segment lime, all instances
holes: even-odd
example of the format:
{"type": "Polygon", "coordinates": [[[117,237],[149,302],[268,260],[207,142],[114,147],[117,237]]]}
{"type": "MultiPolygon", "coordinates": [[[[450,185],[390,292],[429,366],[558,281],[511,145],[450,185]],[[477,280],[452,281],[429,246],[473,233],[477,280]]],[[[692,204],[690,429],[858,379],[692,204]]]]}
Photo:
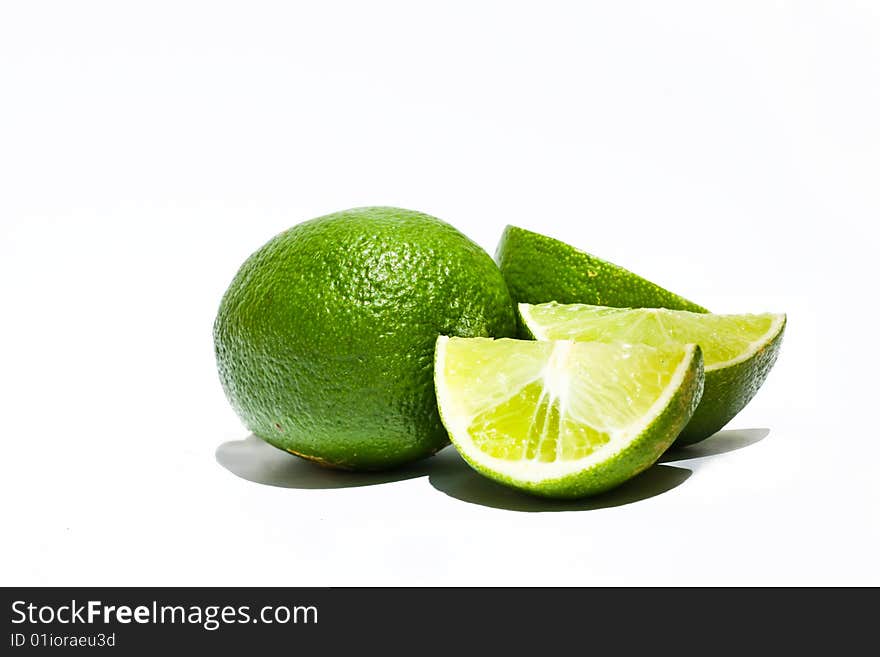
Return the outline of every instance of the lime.
{"type": "Polygon", "coordinates": [[[542,342],[505,339],[439,337],[437,341],[435,364],[435,385],[441,416],[456,449],[475,470],[499,482],[541,496],[564,498],[587,496],[613,488],[649,467],[668,448],[691,417],[703,387],[702,357],[698,346],[671,344],[656,348],[645,345],[592,343],[563,340],[542,342]]]}
{"type": "Polygon", "coordinates": [[[756,394],[777,359],[786,323],[785,314],[756,314],[722,315],[660,309],[622,309],[576,304],[566,305],[548,303],[537,305],[520,304],[519,309],[523,322],[534,337],[540,340],[571,339],[588,341],[640,343],[659,346],[674,342],[699,344],[703,351],[705,366],[705,389],[697,410],[677,441],[678,445],[694,443],[713,435],[731,420],[756,394]]]}
{"type": "Polygon", "coordinates": [[[507,336],[516,334],[516,311],[499,270],[486,252],[450,225],[426,214],[397,208],[373,207],[345,211],[304,222],[276,236],[246,260],[224,294],[214,325],[215,352],[222,385],[234,409],[253,433],[278,448],[326,465],[352,469],[384,469],[429,455],[449,442],[436,407],[432,373],[434,343],[439,334],[467,336],[507,336]]]}
{"type": "Polygon", "coordinates": [[[514,226],[507,226],[501,237],[495,256],[514,301],[533,304],[554,301],[561,303],[580,303],[620,307],[661,307],[698,312],[708,312],[704,308],[657,285],[623,268],[588,254],[558,240],[514,226]]]}

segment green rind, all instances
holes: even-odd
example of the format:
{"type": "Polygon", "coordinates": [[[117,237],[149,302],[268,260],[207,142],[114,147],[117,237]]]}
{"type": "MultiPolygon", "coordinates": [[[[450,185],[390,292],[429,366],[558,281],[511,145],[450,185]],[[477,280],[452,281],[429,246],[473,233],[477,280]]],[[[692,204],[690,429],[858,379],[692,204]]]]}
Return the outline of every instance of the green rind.
{"type": "MultiPolygon", "coordinates": [[[[704,313],[708,310],[621,267],[595,257],[561,241],[508,224],[504,231],[496,251],[495,258],[515,302],[535,304],[554,301],[565,304],[576,303],[617,307],[658,307],[704,313]]],[[[521,321],[519,327],[521,337],[527,337],[521,321]]]]}
{"type": "Polygon", "coordinates": [[[493,260],[482,248],[445,222],[419,212],[394,208],[356,208],[301,223],[271,239],[244,262],[222,299],[214,325],[215,354],[223,390],[244,424],[257,436],[276,447],[326,466],[360,470],[382,470],[428,456],[449,443],[437,410],[432,372],[436,336],[442,334],[469,337],[504,337],[516,335],[516,313],[505,284],[493,260]]]}
{"type": "MultiPolygon", "coordinates": [[[[640,433],[638,438],[611,459],[597,464],[583,471],[557,478],[534,482],[523,481],[489,469],[470,457],[456,441],[455,436],[450,432],[450,439],[461,456],[475,471],[499,483],[536,496],[557,499],[574,499],[598,494],[613,489],[650,467],[673,443],[696,409],[703,391],[704,377],[702,353],[699,347],[695,346],[686,372],[680,385],[663,411],[640,433]]],[[[438,366],[435,361],[435,379],[438,366]]],[[[440,415],[443,420],[443,410],[441,406],[440,415]]]]}
{"type": "Polygon", "coordinates": [[[778,357],[785,329],[786,321],[785,316],[778,331],[767,344],[747,360],[728,367],[706,371],[703,396],[692,418],[675,442],[675,446],[682,446],[697,443],[715,434],[727,424],[751,401],[763,384],[778,357]]]}

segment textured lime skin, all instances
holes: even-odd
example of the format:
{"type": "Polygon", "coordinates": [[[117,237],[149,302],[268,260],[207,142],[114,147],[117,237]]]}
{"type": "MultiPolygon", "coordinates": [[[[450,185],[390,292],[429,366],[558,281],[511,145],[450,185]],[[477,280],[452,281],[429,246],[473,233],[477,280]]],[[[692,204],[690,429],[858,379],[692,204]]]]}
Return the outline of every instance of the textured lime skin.
{"type": "Polygon", "coordinates": [[[778,357],[785,329],[784,320],[778,332],[769,343],[745,361],[728,367],[706,371],[704,392],[701,400],[692,418],[675,442],[676,446],[689,445],[703,440],[713,435],[720,430],[738,414],[751,400],[763,384],[778,357]]]}
{"type": "MultiPolygon", "coordinates": [[[[663,411],[641,432],[637,438],[610,460],[598,463],[587,469],[561,477],[538,482],[524,481],[487,468],[468,454],[450,433],[450,438],[463,459],[477,472],[503,485],[537,496],[558,499],[574,499],[595,495],[615,488],[653,465],[672,444],[693,415],[702,395],[704,380],[702,352],[698,346],[694,346],[691,359],[681,385],[663,411]]],[[[439,372],[440,365],[435,362],[435,372],[439,372]]]]}
{"type": "Polygon", "coordinates": [[[249,430],[272,445],[326,465],[350,469],[384,469],[430,455],[448,443],[448,437],[440,421],[433,389],[433,349],[438,334],[472,337],[513,336],[516,329],[515,308],[499,270],[486,252],[450,225],[426,214],[397,208],[373,207],[349,210],[304,222],[275,237],[247,259],[224,294],[214,325],[214,344],[220,379],[229,401],[249,430]]]}
{"type": "MultiPolygon", "coordinates": [[[[536,304],[554,301],[565,304],[574,303],[634,308],[647,307],[659,307],[696,312],[708,312],[705,308],[654,284],[623,268],[590,255],[558,240],[517,227],[508,225],[502,234],[495,256],[512,296],[516,302],[536,304]]],[[[520,326],[520,337],[526,337],[524,327],[520,326]]]]}

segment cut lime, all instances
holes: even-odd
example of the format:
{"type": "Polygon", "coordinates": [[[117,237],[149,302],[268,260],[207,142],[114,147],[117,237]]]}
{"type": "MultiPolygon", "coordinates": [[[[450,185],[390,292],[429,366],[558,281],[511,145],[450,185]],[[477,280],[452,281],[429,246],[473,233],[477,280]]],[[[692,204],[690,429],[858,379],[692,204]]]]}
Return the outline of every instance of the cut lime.
{"type": "Polygon", "coordinates": [[[441,335],[437,341],[435,360],[435,387],[441,417],[457,450],[474,469],[499,482],[541,496],[567,498],[591,495],[613,488],[649,467],[669,447],[690,418],[698,402],[703,386],[702,355],[697,345],[670,344],[657,348],[651,346],[576,342],[568,340],[544,342],[480,338],[449,338],[441,335]]]}
{"type": "Polygon", "coordinates": [[[556,239],[520,228],[508,225],[504,230],[496,251],[495,258],[515,302],[535,304],[554,301],[565,304],[578,303],[617,307],[648,308],[659,307],[700,312],[708,312],[704,308],[622,267],[603,260],[556,239]]]}
{"type": "Polygon", "coordinates": [[[524,324],[537,340],[571,339],[580,341],[625,342],[660,346],[671,343],[697,343],[702,348],[705,365],[705,389],[697,410],[677,441],[677,445],[692,444],[713,435],[731,420],[753,398],[777,359],[786,323],[785,314],[758,314],[720,315],[660,309],[626,309],[574,304],[547,303],[538,305],[520,304],[519,311],[524,324]]]}

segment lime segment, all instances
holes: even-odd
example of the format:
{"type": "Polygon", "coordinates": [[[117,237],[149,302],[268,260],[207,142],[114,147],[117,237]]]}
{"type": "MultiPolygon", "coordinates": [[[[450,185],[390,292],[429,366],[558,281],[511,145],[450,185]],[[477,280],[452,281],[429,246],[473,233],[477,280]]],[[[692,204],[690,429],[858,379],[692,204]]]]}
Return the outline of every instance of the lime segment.
{"type": "Polygon", "coordinates": [[[498,245],[495,257],[515,302],[535,304],[555,301],[564,304],[580,303],[616,307],[648,308],[659,307],[707,313],[705,308],[630,271],[554,238],[513,226],[506,226],[498,245]]]}
{"type": "Polygon", "coordinates": [[[641,343],[658,347],[674,343],[696,343],[702,347],[706,372],[705,389],[700,405],[677,443],[688,444],[707,438],[722,428],[751,400],[761,386],[777,358],[786,322],[785,314],[759,314],[719,315],[662,309],[628,309],[576,304],[545,303],[536,305],[520,304],[519,309],[522,320],[528,331],[538,340],[552,340],[567,339],[580,341],[641,343]]]}
{"type": "Polygon", "coordinates": [[[702,359],[698,346],[673,344],[658,348],[648,346],[578,342],[567,340],[542,342],[501,339],[440,337],[436,345],[435,384],[441,417],[456,448],[474,468],[499,482],[537,494],[554,497],[578,497],[613,488],[651,465],[674,440],[691,415],[702,391],[702,359]]]}

